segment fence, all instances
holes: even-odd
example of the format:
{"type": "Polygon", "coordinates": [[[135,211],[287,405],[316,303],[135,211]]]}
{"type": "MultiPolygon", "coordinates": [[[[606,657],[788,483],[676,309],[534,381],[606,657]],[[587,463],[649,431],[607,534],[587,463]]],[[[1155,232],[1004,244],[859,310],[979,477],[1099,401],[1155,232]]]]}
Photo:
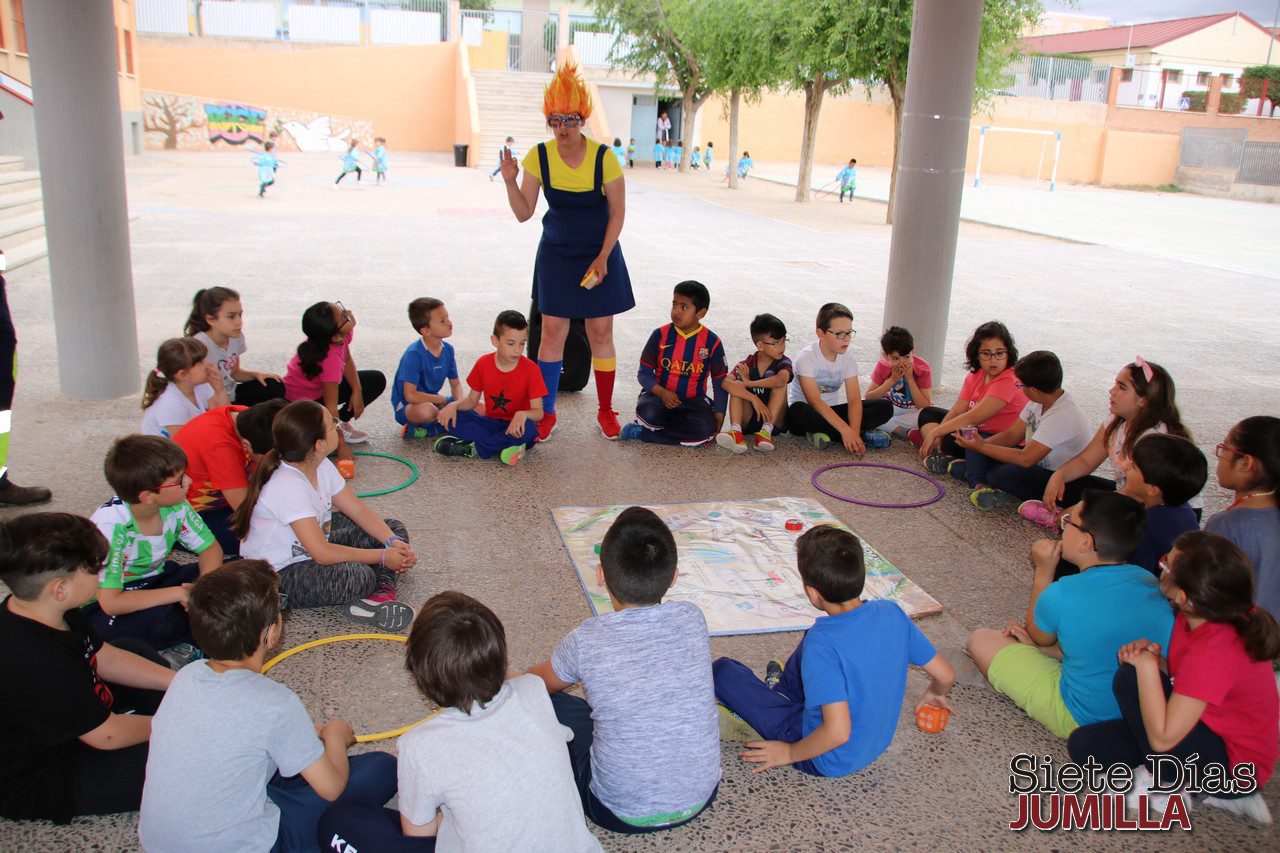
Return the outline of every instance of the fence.
{"type": "Polygon", "coordinates": [[[552,69],[558,44],[558,15],[544,11],[493,10],[489,11],[463,10],[461,14],[462,41],[468,46],[471,67],[475,70],[509,70],[547,73],[552,69]]]}
{"type": "MultiPolygon", "coordinates": [[[[1235,182],[1280,187],[1280,142],[1248,141],[1248,130],[1231,128],[1184,128],[1179,163],[1180,169],[1208,170],[1217,174],[1209,176],[1226,187],[1235,182]]],[[[1207,184],[1203,172],[1188,177],[1186,182],[1207,184]]]]}
{"type": "Polygon", "coordinates": [[[430,44],[448,40],[448,0],[315,0],[306,4],[284,0],[137,0],[136,12],[138,33],[183,36],[203,36],[321,43],[386,45],[401,44],[430,44]]]}
{"type": "Polygon", "coordinates": [[[1000,95],[1098,103],[1106,102],[1110,66],[1096,64],[1089,60],[1069,59],[1058,57],[1030,56],[1006,68],[1007,83],[996,93],[1000,95]]]}

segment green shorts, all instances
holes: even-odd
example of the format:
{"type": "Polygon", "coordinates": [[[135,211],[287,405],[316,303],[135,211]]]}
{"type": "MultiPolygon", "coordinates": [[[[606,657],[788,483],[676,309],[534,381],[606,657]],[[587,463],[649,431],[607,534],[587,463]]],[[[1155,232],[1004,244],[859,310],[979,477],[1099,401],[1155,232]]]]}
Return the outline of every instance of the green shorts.
{"type": "Polygon", "coordinates": [[[988,680],[998,692],[1007,696],[1031,717],[1060,737],[1065,738],[1079,726],[1065,705],[1060,689],[1062,663],[1043,654],[1035,647],[1017,642],[1000,650],[993,658],[988,669],[988,680]]]}

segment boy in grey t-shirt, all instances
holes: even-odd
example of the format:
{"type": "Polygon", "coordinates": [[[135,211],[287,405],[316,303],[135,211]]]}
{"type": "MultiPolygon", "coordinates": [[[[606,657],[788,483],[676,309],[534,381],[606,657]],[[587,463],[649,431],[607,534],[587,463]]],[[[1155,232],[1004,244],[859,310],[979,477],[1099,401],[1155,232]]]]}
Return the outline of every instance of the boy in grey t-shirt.
{"type": "Polygon", "coordinates": [[[558,720],[575,734],[567,748],[586,816],[604,829],[631,834],[668,829],[691,821],[714,801],[721,775],[719,736],[712,680],[709,636],[705,619],[696,607],[684,602],[661,603],[662,595],[676,582],[676,545],[668,528],[652,510],[634,506],[621,513],[604,538],[600,554],[603,579],[615,611],[586,620],[558,644],[551,658],[530,670],[547,684],[558,720]],[[579,681],[591,702],[561,692],[579,681]]]}
{"type": "Polygon", "coordinates": [[[303,851],[316,849],[316,824],[327,803],[341,797],[386,802],[396,793],[396,758],[381,752],[346,757],[355,736],[346,720],[333,720],[316,730],[296,693],[260,674],[269,649],[278,643],[283,633],[278,575],[263,561],[241,559],[202,576],[189,591],[188,612],[195,640],[210,658],[186,665],[175,677],[154,719],[139,821],[139,839],[148,853],[247,850],[303,851]]]}

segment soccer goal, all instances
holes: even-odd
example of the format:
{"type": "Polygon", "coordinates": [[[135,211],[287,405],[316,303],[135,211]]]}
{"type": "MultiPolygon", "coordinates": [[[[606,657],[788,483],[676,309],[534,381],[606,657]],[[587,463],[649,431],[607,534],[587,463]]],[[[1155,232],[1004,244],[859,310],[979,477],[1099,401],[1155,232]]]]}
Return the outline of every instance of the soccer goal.
{"type": "Polygon", "coordinates": [[[980,184],[985,143],[988,132],[1001,132],[1038,135],[1043,137],[1039,161],[1036,174],[1036,181],[1041,180],[1042,173],[1050,136],[1055,139],[1052,168],[1051,175],[1049,179],[1049,192],[1053,191],[1056,184],[1056,175],[1058,167],[1062,140],[1062,131],[1057,131],[995,126],[981,126],[976,172],[973,186],[977,188],[980,184]]]}

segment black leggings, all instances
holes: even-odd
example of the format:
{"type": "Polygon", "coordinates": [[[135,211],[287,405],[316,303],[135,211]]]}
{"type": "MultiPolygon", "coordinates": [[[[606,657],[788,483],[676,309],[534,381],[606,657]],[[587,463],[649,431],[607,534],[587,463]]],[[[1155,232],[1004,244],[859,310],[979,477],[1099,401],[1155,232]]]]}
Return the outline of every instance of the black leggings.
{"type": "MultiPolygon", "coordinates": [[[[792,403],[788,408],[785,421],[788,431],[799,436],[815,433],[824,433],[836,443],[841,440],[838,430],[833,426],[807,401],[792,403]]],[[[860,431],[864,433],[885,423],[893,416],[893,406],[887,399],[863,400],[860,431]]],[[[842,404],[832,407],[837,417],[847,423],[848,404],[842,404]]]]}
{"type": "Polygon", "coordinates": [[[361,168],[357,166],[350,170],[344,171],[338,176],[334,183],[338,184],[345,176],[351,172],[355,172],[357,182],[360,182],[362,176],[362,172],[361,168]]]}
{"type": "MultiPolygon", "coordinates": [[[[935,406],[929,406],[922,410],[918,417],[918,428],[922,430],[926,424],[938,424],[945,420],[950,410],[935,406]]],[[[964,459],[965,451],[950,434],[942,436],[937,449],[943,454],[964,459]]],[[[994,434],[979,430],[984,437],[989,437],[994,434]]]]}
{"type": "Polygon", "coordinates": [[[285,387],[281,381],[273,379],[267,379],[264,383],[260,383],[256,380],[236,383],[235,388],[235,395],[233,401],[235,405],[249,406],[275,399],[283,399],[285,395],[285,387]]]}
{"type": "MultiPolygon", "coordinates": [[[[386,378],[384,372],[373,370],[358,370],[357,374],[364,402],[367,406],[377,399],[383,392],[386,386],[386,378]]],[[[341,421],[348,422],[354,418],[354,413],[349,404],[353,389],[345,378],[339,383],[338,394],[338,416],[341,421]]],[[[323,398],[317,398],[317,401],[323,403],[323,398]]]]}
{"type": "MultiPolygon", "coordinates": [[[[1135,767],[1145,764],[1148,756],[1162,754],[1150,745],[1142,718],[1136,670],[1131,664],[1121,664],[1113,680],[1113,690],[1124,718],[1078,727],[1068,738],[1068,750],[1073,763],[1082,764],[1091,757],[1106,767],[1119,764],[1135,767]]],[[[1206,766],[1215,765],[1230,768],[1230,764],[1224,741],[1201,720],[1181,742],[1163,754],[1174,756],[1183,762],[1195,765],[1203,773],[1206,766]]],[[[1162,672],[1161,679],[1166,698],[1172,693],[1172,683],[1162,672]]],[[[1213,793],[1216,798],[1231,799],[1247,796],[1242,793],[1213,793]]]]}

